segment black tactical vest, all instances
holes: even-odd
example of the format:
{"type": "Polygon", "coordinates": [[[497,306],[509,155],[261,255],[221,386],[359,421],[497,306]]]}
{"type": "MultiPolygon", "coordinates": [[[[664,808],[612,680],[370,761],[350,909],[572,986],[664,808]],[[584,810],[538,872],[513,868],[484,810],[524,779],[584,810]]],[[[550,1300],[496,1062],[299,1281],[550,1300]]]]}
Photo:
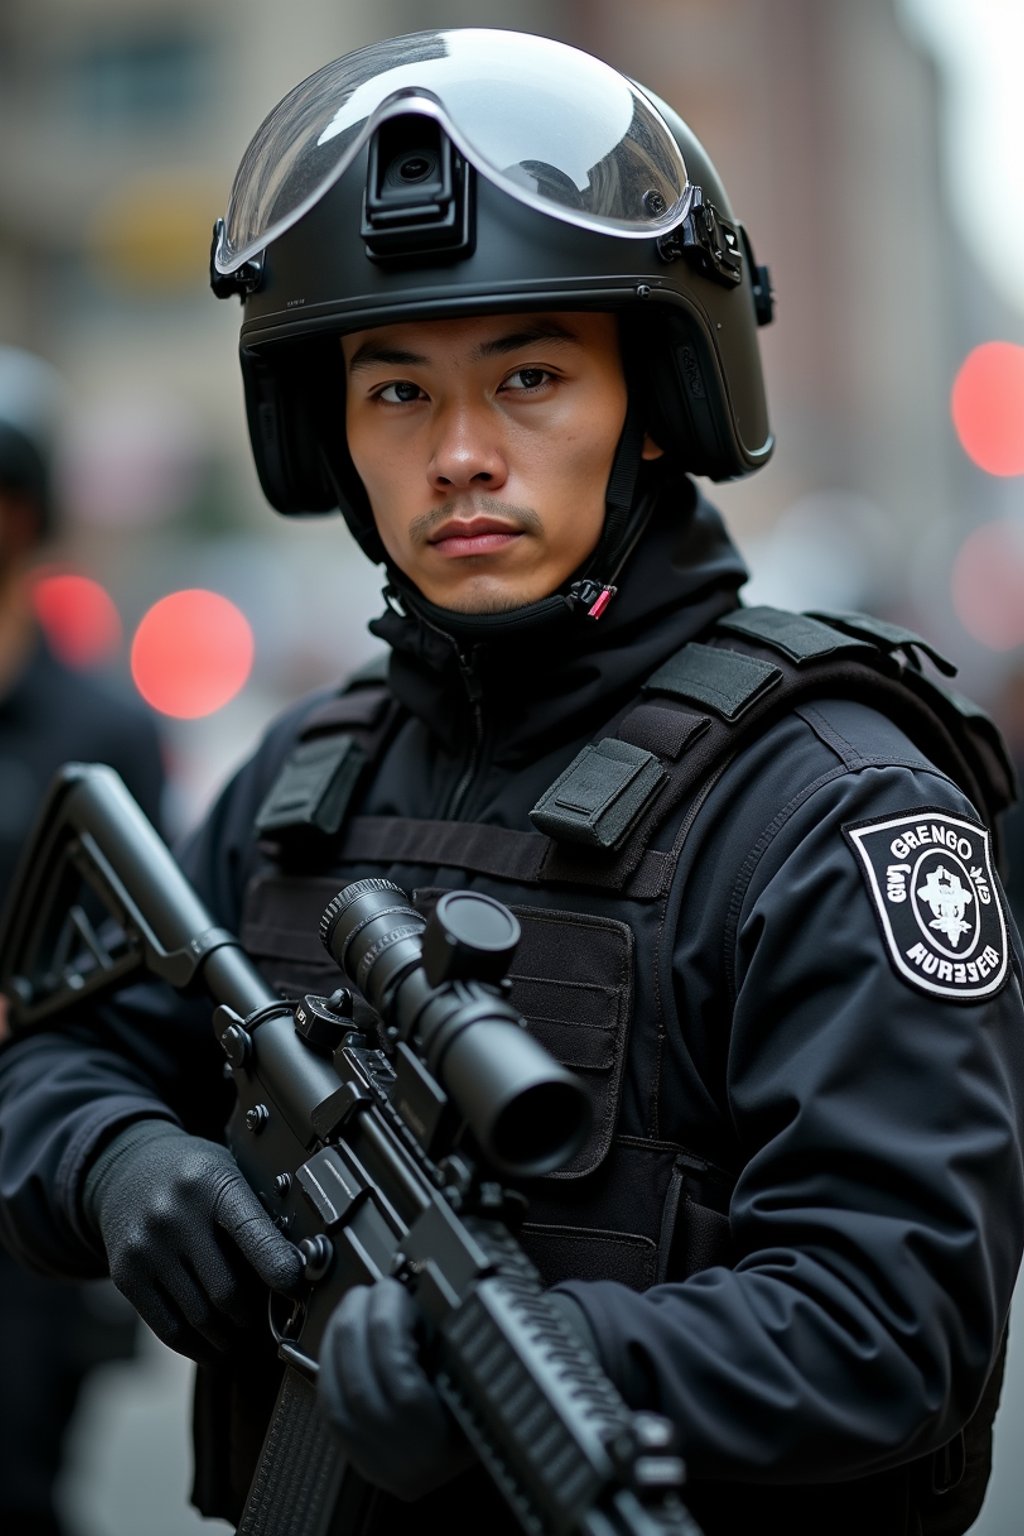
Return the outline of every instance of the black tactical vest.
{"type": "MultiPolygon", "coordinates": [[[[922,670],[923,653],[948,677],[954,670],[912,632],[860,615],[797,614],[764,607],[736,609],[658,668],[631,703],[569,764],[533,807],[531,832],[457,822],[427,822],[346,814],[359,787],[394,734],[399,711],[381,678],[365,673],[305,720],[299,739],[261,808],[256,825],[268,860],[248,889],[240,937],[273,986],[284,994],[332,990],[339,978],[318,940],[319,916],[339,888],[337,870],[386,874],[403,863],[443,871],[437,882],[409,892],[424,913],[444,888],[472,886],[505,901],[518,915],[523,934],[510,971],[512,1001],[544,1044],[588,1084],[594,1105],[592,1137],[570,1164],[527,1189],[530,1207],[521,1240],[549,1284],[566,1277],[613,1279],[639,1290],[730,1260],[728,1204],[737,1164],[725,1129],[692,1142],[651,1132],[637,1104],[623,1102],[627,1063],[634,1083],[657,1078],[656,1043],[662,1023],[656,964],[668,896],[687,851],[687,835],[710,791],[734,756],[784,714],[817,698],[855,698],[894,718],[930,761],[960,786],[991,825],[998,855],[998,819],[1016,795],[1013,773],[997,730],[987,716],[922,670]]],[[[694,1483],[692,1511],[709,1532],[734,1531],[772,1511],[793,1530],[925,1536],[956,1536],[974,1522],[987,1479],[999,1372],[970,1430],[937,1457],[844,1487],[772,1489],[694,1483]]]]}

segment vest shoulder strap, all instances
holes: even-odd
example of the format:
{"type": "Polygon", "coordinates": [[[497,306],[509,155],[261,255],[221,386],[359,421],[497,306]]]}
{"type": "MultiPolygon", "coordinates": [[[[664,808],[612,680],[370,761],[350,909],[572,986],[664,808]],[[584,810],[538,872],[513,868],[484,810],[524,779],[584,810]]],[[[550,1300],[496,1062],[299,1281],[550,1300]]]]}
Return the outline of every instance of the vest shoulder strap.
{"type": "MultiPolygon", "coordinates": [[[[657,829],[676,806],[690,802],[676,852],[698,808],[725,767],[747,742],[798,705],[829,696],[859,698],[897,721],[924,754],[960,786],[990,823],[999,858],[999,820],[1016,795],[1014,770],[997,727],[983,711],[923,671],[922,655],[947,677],[956,669],[915,633],[866,615],[789,612],[765,606],[739,609],[723,617],[702,640],[687,643],[646,679],[639,702],[622,716],[613,734],[583,749],[530,812],[533,824],[553,841],[543,876],[624,889],[634,877],[657,829]]],[[[675,860],[666,860],[666,878],[675,860]]]]}
{"type": "Polygon", "coordinates": [[[380,756],[397,723],[399,708],[387,685],[385,664],[376,660],[352,676],[338,692],[311,710],[301,725],[294,744],[258,810],[254,827],[264,847],[283,863],[314,860],[343,826],[350,802],[365,772],[380,756]]]}

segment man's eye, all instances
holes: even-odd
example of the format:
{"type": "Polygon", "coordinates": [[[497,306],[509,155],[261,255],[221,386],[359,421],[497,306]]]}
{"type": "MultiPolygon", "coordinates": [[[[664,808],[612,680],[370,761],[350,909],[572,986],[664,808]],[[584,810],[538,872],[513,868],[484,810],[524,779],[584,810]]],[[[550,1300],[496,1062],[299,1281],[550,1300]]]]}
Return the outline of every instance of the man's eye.
{"type": "Polygon", "coordinates": [[[377,398],[388,403],[408,403],[420,397],[421,392],[418,386],[409,381],[397,381],[386,386],[378,392],[377,398]]]}
{"type": "Polygon", "coordinates": [[[546,369],[529,367],[517,370],[506,379],[505,387],[521,391],[537,389],[550,380],[551,375],[546,369]]]}

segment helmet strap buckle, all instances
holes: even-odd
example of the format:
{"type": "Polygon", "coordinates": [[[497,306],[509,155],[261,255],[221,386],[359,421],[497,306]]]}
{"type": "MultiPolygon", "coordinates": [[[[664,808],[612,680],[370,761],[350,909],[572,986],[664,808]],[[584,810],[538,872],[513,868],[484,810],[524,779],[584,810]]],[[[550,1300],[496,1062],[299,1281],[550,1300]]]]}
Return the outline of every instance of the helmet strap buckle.
{"type": "Polygon", "coordinates": [[[599,619],[619,588],[612,584],[603,584],[591,578],[585,578],[571,585],[568,595],[578,609],[586,609],[585,616],[589,619],[599,619]]]}

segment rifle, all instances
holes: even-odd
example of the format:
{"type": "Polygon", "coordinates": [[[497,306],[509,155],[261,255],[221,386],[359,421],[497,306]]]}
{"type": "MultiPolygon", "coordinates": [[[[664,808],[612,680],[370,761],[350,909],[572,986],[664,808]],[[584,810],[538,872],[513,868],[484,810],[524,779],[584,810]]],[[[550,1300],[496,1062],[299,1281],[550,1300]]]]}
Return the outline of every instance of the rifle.
{"type": "Polygon", "coordinates": [[[344,1462],[316,1400],[317,1359],[327,1321],[347,1288],[393,1274],[410,1289],[427,1330],[434,1383],[525,1532],[535,1536],[701,1536],[680,1495],[685,1473],[668,1420],[632,1410],[547,1298],[539,1275],[514,1234],[525,1203],[511,1180],[549,1172],[568,1159],[587,1134],[587,1091],[529,1033],[508,1000],[505,973],[520,934],[517,919],[503,904],[471,891],[447,892],[426,920],[393,882],[371,878],[345,886],[322,914],[321,937],[345,981],[331,995],[285,1000],[273,993],[230,931],[217,926],[117,774],[105,765],[68,763],[58,772],[21,861],[0,934],[0,982],[15,1033],[38,1026],[149,973],[185,993],[205,992],[213,1004],[212,1023],[238,1094],[226,1130],[228,1146],[267,1211],[303,1254],[304,1274],[298,1294],[269,1296],[269,1325],[283,1366],[280,1388],[239,1526],[240,1536],[324,1536],[363,1529],[376,1495],[344,1462]]]}

